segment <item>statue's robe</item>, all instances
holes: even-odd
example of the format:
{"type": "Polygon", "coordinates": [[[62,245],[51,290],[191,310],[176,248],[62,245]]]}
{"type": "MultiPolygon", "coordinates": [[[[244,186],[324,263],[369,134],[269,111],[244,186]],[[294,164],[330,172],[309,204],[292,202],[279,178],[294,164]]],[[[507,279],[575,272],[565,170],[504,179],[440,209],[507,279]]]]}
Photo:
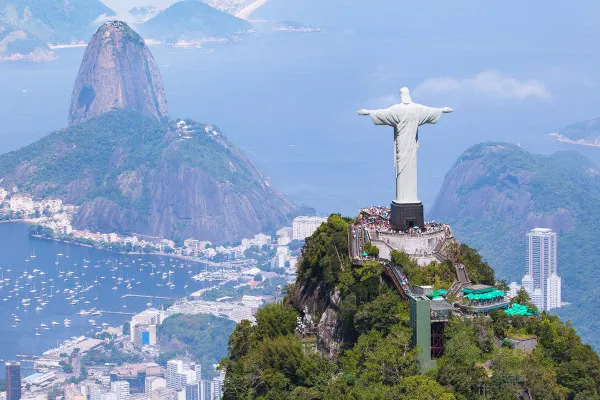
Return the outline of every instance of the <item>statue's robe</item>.
{"type": "Polygon", "coordinates": [[[394,127],[395,151],[394,155],[396,175],[396,203],[406,204],[411,203],[420,203],[417,192],[417,160],[418,138],[418,127],[424,124],[430,123],[434,124],[439,121],[443,109],[429,107],[413,103],[401,103],[386,109],[369,111],[371,118],[376,125],[388,125],[394,127]]]}

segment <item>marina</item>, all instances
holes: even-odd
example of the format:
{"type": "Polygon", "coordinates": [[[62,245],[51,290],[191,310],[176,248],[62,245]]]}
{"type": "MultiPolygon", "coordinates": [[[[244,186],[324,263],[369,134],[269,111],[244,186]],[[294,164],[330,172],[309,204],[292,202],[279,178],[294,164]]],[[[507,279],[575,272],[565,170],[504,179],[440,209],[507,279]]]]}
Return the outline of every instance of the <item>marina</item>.
{"type": "Polygon", "coordinates": [[[20,358],[24,360],[24,369],[28,366],[27,362],[64,342],[82,336],[91,337],[110,326],[119,327],[134,314],[150,307],[161,308],[165,303],[220,284],[223,276],[232,276],[234,271],[218,272],[215,267],[174,258],[150,255],[125,255],[79,246],[28,237],[27,224],[0,224],[0,239],[10,252],[4,252],[0,262],[0,318],[8,323],[0,325],[0,359],[7,360],[20,358]],[[203,274],[206,279],[190,279],[203,274]]]}

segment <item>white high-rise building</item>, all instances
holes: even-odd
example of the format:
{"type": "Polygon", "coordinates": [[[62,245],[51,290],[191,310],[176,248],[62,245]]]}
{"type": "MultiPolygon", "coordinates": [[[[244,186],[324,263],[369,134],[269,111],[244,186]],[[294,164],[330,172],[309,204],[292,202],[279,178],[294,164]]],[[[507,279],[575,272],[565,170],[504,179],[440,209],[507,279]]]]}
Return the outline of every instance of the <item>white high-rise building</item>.
{"type": "Polygon", "coordinates": [[[546,289],[546,304],[547,310],[561,307],[561,278],[554,273],[547,278],[546,289]]]}
{"type": "Polygon", "coordinates": [[[212,394],[211,381],[209,380],[201,380],[200,383],[200,400],[212,400],[212,394]]]}
{"type": "Polygon", "coordinates": [[[111,383],[111,392],[116,395],[116,399],[119,400],[129,400],[130,396],[130,387],[129,382],[125,381],[114,381],[112,382],[111,383]]]}
{"type": "Polygon", "coordinates": [[[177,391],[181,390],[183,385],[182,384],[183,362],[182,360],[173,359],[167,362],[167,369],[166,374],[167,388],[177,391]]]}
{"type": "Polygon", "coordinates": [[[326,222],[328,218],[318,217],[301,216],[294,218],[292,226],[292,236],[293,240],[304,240],[308,237],[312,235],[321,224],[326,222]]]}
{"type": "Polygon", "coordinates": [[[149,396],[151,395],[153,391],[158,389],[161,388],[165,388],[167,385],[166,380],[160,377],[154,376],[150,376],[152,377],[147,377],[145,381],[145,393],[149,396]]]}
{"type": "Polygon", "coordinates": [[[528,274],[526,274],[523,278],[522,282],[522,286],[527,292],[530,296],[530,298],[533,293],[534,289],[534,285],[533,278],[528,274]]]}
{"type": "Polygon", "coordinates": [[[509,286],[509,297],[512,298],[516,297],[518,293],[522,286],[518,285],[516,282],[511,282],[509,286]]]}
{"type": "Polygon", "coordinates": [[[213,381],[213,399],[215,400],[219,400],[222,398],[223,394],[224,374],[220,374],[220,375],[214,378],[213,381]]]}
{"type": "Polygon", "coordinates": [[[560,279],[557,274],[557,235],[551,229],[541,228],[536,228],[527,233],[527,272],[523,279],[523,286],[529,294],[533,303],[541,310],[548,310],[552,308],[560,307],[560,279]],[[549,282],[554,286],[549,294],[549,282]],[[552,298],[552,305],[550,308],[548,300],[552,298]],[[556,278],[549,279],[553,274],[556,278]]]}

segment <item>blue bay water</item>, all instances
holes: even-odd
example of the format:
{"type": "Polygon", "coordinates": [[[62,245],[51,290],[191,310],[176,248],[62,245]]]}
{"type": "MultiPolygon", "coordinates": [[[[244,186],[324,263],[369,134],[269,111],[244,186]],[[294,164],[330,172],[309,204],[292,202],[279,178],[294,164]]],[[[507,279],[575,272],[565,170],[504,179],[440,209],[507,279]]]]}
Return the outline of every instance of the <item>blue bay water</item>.
{"type": "Polygon", "coordinates": [[[122,298],[126,294],[166,297],[181,297],[207,286],[208,283],[192,281],[191,276],[205,269],[204,265],[166,257],[139,255],[123,255],[75,245],[28,237],[28,225],[16,223],[2,223],[0,227],[0,240],[2,251],[0,257],[0,277],[7,280],[0,290],[0,359],[11,360],[18,354],[39,356],[46,350],[71,337],[82,335],[93,335],[98,329],[91,325],[89,319],[94,319],[97,327],[104,323],[112,326],[120,326],[131,316],[115,314],[91,315],[77,315],[81,310],[95,308],[99,310],[132,313],[140,312],[150,306],[159,308],[166,299],[153,299],[132,297],[122,298]],[[38,296],[48,300],[48,304],[39,311],[35,310],[38,296]],[[65,290],[75,290],[78,304],[72,305],[65,290]],[[16,278],[20,287],[18,298],[13,291],[16,278]],[[25,297],[31,300],[30,307],[23,307],[22,301],[25,297]],[[71,327],[65,327],[64,319],[71,319],[71,327]],[[165,285],[170,280],[175,286],[172,290],[165,285]],[[24,272],[28,273],[33,278],[23,277],[24,272]],[[128,290],[126,281],[132,285],[128,290]],[[49,329],[45,329],[40,324],[45,324],[49,329]],[[15,317],[19,318],[21,322],[15,322],[15,317]],[[92,287],[87,291],[82,291],[87,287],[92,287]],[[53,320],[60,325],[52,325],[53,320]]]}

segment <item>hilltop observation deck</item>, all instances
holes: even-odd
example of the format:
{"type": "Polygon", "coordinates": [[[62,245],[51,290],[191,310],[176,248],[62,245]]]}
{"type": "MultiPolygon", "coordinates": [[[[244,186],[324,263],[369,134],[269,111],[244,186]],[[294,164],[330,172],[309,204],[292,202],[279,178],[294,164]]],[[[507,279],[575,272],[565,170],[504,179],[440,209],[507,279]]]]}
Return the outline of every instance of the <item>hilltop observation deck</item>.
{"type": "Polygon", "coordinates": [[[424,226],[411,228],[405,231],[397,231],[392,228],[390,221],[390,207],[375,206],[361,209],[357,221],[353,224],[351,246],[353,250],[353,257],[362,257],[362,243],[369,242],[379,249],[379,258],[390,260],[392,250],[403,251],[411,256],[422,266],[427,265],[433,261],[441,261],[440,251],[447,242],[454,240],[452,233],[448,225],[435,222],[426,222],[424,226]]]}
{"type": "Polygon", "coordinates": [[[458,306],[463,312],[471,314],[484,314],[486,315],[495,310],[505,310],[509,308],[510,302],[504,291],[485,285],[470,285],[461,290],[460,303],[459,301],[458,306]]]}

